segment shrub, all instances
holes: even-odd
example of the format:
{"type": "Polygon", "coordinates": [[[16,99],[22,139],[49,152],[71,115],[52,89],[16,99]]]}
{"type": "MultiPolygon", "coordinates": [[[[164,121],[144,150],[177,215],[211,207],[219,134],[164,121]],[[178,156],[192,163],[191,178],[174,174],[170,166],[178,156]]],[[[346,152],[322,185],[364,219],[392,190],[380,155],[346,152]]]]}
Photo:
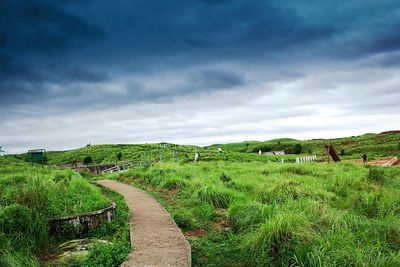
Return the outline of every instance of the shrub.
{"type": "Polygon", "coordinates": [[[295,144],[294,149],[294,154],[301,154],[302,150],[302,145],[300,144],[295,144]]]}
{"type": "Polygon", "coordinates": [[[88,156],[84,158],[83,162],[85,165],[89,165],[93,163],[93,159],[89,156],[88,156]]]}

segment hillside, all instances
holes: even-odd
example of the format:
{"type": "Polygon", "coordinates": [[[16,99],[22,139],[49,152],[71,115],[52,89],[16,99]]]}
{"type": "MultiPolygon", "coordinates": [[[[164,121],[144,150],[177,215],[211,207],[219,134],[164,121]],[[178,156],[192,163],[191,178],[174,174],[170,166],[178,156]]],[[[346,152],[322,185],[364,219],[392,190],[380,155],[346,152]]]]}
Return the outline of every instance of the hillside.
{"type": "MultiPolygon", "coordinates": [[[[400,154],[400,131],[391,131],[378,134],[366,134],[359,136],[355,136],[342,138],[330,139],[297,140],[288,138],[284,138],[265,141],[253,141],[223,144],[219,146],[224,150],[242,152],[257,153],[261,148],[262,152],[281,150],[292,152],[296,144],[300,144],[302,147],[302,153],[321,155],[322,151],[322,145],[331,143],[339,154],[343,150],[345,158],[359,158],[361,154],[366,153],[372,158],[386,156],[394,156],[400,154]]],[[[208,147],[215,149],[219,145],[213,145],[208,147]]]]}
{"type": "MultiPolygon", "coordinates": [[[[94,163],[100,164],[109,163],[117,163],[117,153],[122,153],[121,162],[128,162],[132,161],[139,162],[171,161],[182,162],[188,162],[193,161],[195,152],[199,152],[203,161],[218,160],[241,162],[258,161],[262,162],[277,161],[284,159],[289,162],[293,162],[298,153],[303,154],[310,154],[321,155],[322,151],[322,145],[331,143],[339,154],[343,153],[342,158],[347,159],[359,158],[364,153],[368,154],[369,159],[384,157],[400,156],[400,132],[393,131],[379,134],[365,134],[360,136],[332,139],[297,140],[288,138],[283,138],[266,141],[249,141],[207,146],[203,147],[187,145],[179,145],[166,143],[158,144],[127,144],[105,145],[93,145],[77,149],[64,151],[51,151],[47,154],[50,165],[59,164],[75,161],[81,161],[86,157],[91,157],[94,163]],[[258,154],[259,150],[265,152],[279,150],[285,150],[288,155],[278,157],[265,155],[261,157],[258,154]],[[223,154],[218,154],[217,149],[219,145],[223,149],[223,154]]],[[[26,158],[26,153],[18,156],[23,159],[26,158]]]]}
{"type": "Polygon", "coordinates": [[[311,163],[297,164],[257,163],[235,163],[218,161],[220,162],[201,162],[193,164],[165,163],[156,164],[149,168],[139,168],[120,174],[108,174],[107,178],[114,179],[140,187],[156,196],[173,216],[177,224],[181,227],[192,244],[193,266],[399,266],[400,219],[400,168],[372,168],[348,163],[328,164],[311,163]]]}
{"type": "MultiPolygon", "coordinates": [[[[15,229],[12,235],[4,231],[0,233],[0,252],[6,265],[15,260],[18,264],[36,266],[40,264],[37,256],[47,252],[52,246],[52,240],[47,235],[46,228],[41,228],[49,218],[93,210],[109,203],[97,188],[90,184],[87,179],[114,179],[137,186],[154,195],[171,214],[178,225],[185,233],[192,247],[194,266],[400,266],[399,250],[400,238],[399,211],[400,169],[366,166],[343,162],[332,164],[308,163],[292,164],[300,154],[278,155],[259,155],[257,151],[282,150],[290,152],[301,147],[301,154],[319,154],[323,143],[331,142],[339,152],[343,149],[345,159],[359,158],[361,153],[367,153],[370,158],[398,155],[400,135],[397,131],[328,140],[319,139],[302,141],[284,138],[261,142],[253,141],[220,145],[223,153],[218,153],[217,145],[204,147],[169,144],[145,144],[93,145],[73,150],[47,152],[50,167],[41,167],[25,163],[26,154],[0,157],[0,224],[23,212],[32,217],[31,223],[24,226],[29,231],[38,225],[39,232],[26,232],[26,239],[20,239],[22,234],[15,229]],[[56,165],[73,161],[80,161],[90,156],[95,164],[135,161],[140,162],[153,162],[151,166],[134,168],[125,172],[95,176],[85,173],[83,177],[72,170],[55,170],[56,165]],[[201,162],[193,162],[195,151],[201,154],[201,162]],[[22,240],[28,245],[20,246],[17,240],[22,240]],[[122,157],[118,161],[118,152],[122,157]]],[[[93,252],[85,261],[89,264],[102,262],[104,258],[119,256],[115,262],[122,262],[125,250],[120,251],[119,247],[127,249],[126,229],[123,235],[110,238],[117,244],[102,248],[100,253],[93,252]]],[[[116,232],[119,227],[112,227],[116,232]]]]}

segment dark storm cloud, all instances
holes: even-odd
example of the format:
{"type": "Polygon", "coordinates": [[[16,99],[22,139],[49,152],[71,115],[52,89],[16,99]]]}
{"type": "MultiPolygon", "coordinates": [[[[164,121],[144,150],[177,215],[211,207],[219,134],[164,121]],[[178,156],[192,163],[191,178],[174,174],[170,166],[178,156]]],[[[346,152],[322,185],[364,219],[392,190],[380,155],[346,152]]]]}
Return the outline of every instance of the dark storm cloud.
{"type": "Polygon", "coordinates": [[[67,51],[78,49],[95,40],[100,40],[105,36],[105,32],[100,27],[90,24],[82,18],[66,10],[63,2],[45,1],[23,1],[18,0],[14,1],[0,1],[0,102],[3,108],[7,108],[7,105],[20,104],[28,102],[46,101],[46,97],[54,96],[49,89],[49,83],[62,83],[75,81],[92,82],[102,81],[108,78],[107,75],[95,73],[80,67],[70,67],[71,63],[63,60],[62,54],[67,51]],[[61,62],[68,67],[54,68],[50,62],[61,62]]]}
{"type": "MultiPolygon", "coordinates": [[[[396,52],[399,48],[399,1],[355,1],[339,4],[335,1],[277,1],[215,0],[183,0],[167,1],[145,0],[129,1],[125,0],[67,1],[34,0],[30,1],[11,1],[0,1],[0,102],[3,107],[30,102],[45,102],[58,108],[75,109],[82,105],[105,104],[123,104],[147,101],[170,101],[173,97],[223,90],[234,90],[281,75],[283,69],[287,80],[299,77],[302,66],[310,62],[336,61],[345,63],[357,57],[365,57],[385,52],[396,52]],[[157,75],[168,71],[182,82],[168,84],[161,80],[159,85],[149,84],[149,81],[160,79],[157,75]],[[251,68],[259,73],[250,83],[246,76],[246,71],[251,68]],[[146,77],[139,81],[137,76],[146,77]],[[234,68],[240,64],[240,71],[234,68]]],[[[388,59],[379,59],[378,64],[393,65],[397,62],[388,55],[388,59]]]]}
{"type": "Polygon", "coordinates": [[[18,52],[25,53],[35,52],[45,54],[52,52],[57,49],[64,48],[72,44],[79,45],[80,42],[87,42],[103,36],[104,32],[102,29],[87,22],[82,18],[75,15],[65,10],[65,6],[62,1],[42,1],[36,0],[28,1],[17,0],[13,1],[0,1],[0,23],[1,27],[0,34],[2,42],[0,42],[3,49],[10,52],[18,52]]]}
{"type": "Polygon", "coordinates": [[[389,53],[391,54],[387,54],[382,57],[380,57],[377,61],[377,62],[380,66],[387,67],[395,67],[400,66],[400,53],[389,53]]]}

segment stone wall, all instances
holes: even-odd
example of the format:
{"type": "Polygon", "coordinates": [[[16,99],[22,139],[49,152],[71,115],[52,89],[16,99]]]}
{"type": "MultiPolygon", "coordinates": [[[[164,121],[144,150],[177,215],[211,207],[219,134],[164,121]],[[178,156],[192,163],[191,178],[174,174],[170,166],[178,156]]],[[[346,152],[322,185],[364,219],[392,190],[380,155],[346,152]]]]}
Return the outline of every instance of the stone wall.
{"type": "Polygon", "coordinates": [[[90,165],[88,166],[80,162],[70,162],[72,163],[67,163],[55,166],[55,168],[62,169],[72,169],[78,171],[78,172],[87,171],[93,174],[98,175],[102,173],[102,171],[110,168],[116,166],[115,164],[94,165],[90,165]]]}
{"type": "Polygon", "coordinates": [[[110,222],[114,220],[115,216],[116,204],[112,203],[110,207],[100,210],[88,213],[73,216],[69,216],[60,218],[53,219],[49,221],[50,227],[50,234],[55,235],[62,236],[71,238],[74,237],[79,237],[87,235],[89,231],[98,227],[104,222],[110,222]]]}

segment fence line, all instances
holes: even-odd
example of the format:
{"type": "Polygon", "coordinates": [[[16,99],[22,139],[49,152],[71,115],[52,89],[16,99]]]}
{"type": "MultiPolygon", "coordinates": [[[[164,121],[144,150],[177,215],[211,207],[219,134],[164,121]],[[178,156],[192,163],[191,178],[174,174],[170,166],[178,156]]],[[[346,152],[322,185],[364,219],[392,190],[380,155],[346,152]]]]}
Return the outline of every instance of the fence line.
{"type": "Polygon", "coordinates": [[[296,163],[309,162],[315,161],[317,160],[317,156],[315,155],[309,155],[311,156],[307,156],[296,158],[296,163]]]}

